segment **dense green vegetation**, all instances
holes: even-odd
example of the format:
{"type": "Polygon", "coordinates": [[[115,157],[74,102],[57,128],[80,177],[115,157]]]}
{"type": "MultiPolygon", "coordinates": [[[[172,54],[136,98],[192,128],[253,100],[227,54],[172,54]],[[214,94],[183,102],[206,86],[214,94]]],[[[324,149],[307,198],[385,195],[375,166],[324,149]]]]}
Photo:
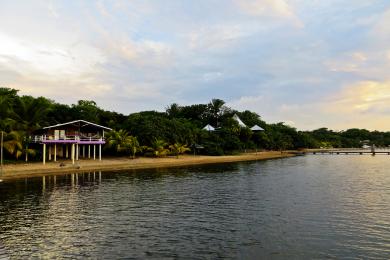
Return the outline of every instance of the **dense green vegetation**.
{"type": "Polygon", "coordinates": [[[361,147],[364,140],[377,146],[390,146],[390,132],[369,131],[364,129],[354,129],[338,132],[323,128],[312,131],[300,131],[283,123],[271,124],[264,122],[258,114],[250,111],[236,111],[226,106],[224,100],[214,99],[209,104],[198,104],[187,106],[173,104],[167,107],[165,112],[147,111],[125,115],[116,112],[106,111],[98,107],[94,101],[80,100],[77,104],[69,105],[60,104],[43,97],[19,96],[17,90],[6,88],[0,88],[0,130],[5,132],[5,156],[9,159],[25,156],[39,156],[36,150],[27,147],[28,137],[35,131],[45,126],[81,119],[104,125],[115,129],[110,135],[105,149],[106,153],[131,155],[140,154],[160,156],[168,154],[178,155],[189,150],[188,147],[197,147],[196,151],[204,154],[217,155],[237,153],[249,149],[260,149],[277,150],[328,147],[361,147]],[[238,115],[245,124],[250,127],[256,124],[266,131],[254,132],[247,128],[243,128],[232,118],[234,114],[238,115]],[[212,132],[201,130],[207,123],[219,129],[212,132]]]}

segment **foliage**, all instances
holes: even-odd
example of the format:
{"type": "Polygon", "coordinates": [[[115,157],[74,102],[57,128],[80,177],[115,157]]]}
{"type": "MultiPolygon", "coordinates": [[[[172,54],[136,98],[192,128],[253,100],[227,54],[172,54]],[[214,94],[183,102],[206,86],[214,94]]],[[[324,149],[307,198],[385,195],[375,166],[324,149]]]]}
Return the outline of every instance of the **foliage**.
{"type": "Polygon", "coordinates": [[[108,147],[112,147],[118,152],[120,152],[124,150],[126,146],[128,137],[129,137],[129,133],[126,131],[122,129],[117,131],[115,130],[112,131],[107,134],[107,145],[108,147]]]}
{"type": "Polygon", "coordinates": [[[136,153],[140,150],[140,145],[136,137],[132,136],[126,131],[122,129],[118,131],[114,130],[108,133],[107,142],[107,146],[110,147],[114,148],[116,152],[129,152],[132,156],[132,158],[135,158],[136,153]]]}
{"type": "Polygon", "coordinates": [[[146,150],[157,156],[167,155],[169,147],[173,153],[177,153],[175,144],[198,144],[204,147],[200,152],[205,154],[214,155],[230,154],[245,149],[251,148],[276,150],[326,147],[361,147],[363,143],[374,144],[378,147],[390,145],[390,132],[371,131],[355,128],[337,132],[326,128],[321,128],[311,131],[300,131],[283,123],[268,124],[256,113],[247,110],[240,112],[227,107],[224,101],[220,99],[212,99],[209,103],[188,105],[182,106],[175,103],[168,106],[165,112],[147,111],[134,113],[127,115],[102,109],[93,100],[81,100],[72,105],[60,104],[44,97],[20,96],[17,89],[0,88],[0,129],[6,133],[6,159],[17,158],[23,155],[32,155],[37,152],[26,145],[27,138],[37,130],[45,126],[81,119],[104,125],[117,130],[107,134],[106,152],[113,154],[129,154],[134,158],[136,154],[146,150]],[[236,113],[248,127],[257,125],[266,130],[253,132],[248,128],[242,128],[232,117],[236,113]],[[206,124],[210,124],[218,129],[213,132],[209,132],[202,129],[206,124]]]}
{"type": "Polygon", "coordinates": [[[140,149],[141,148],[139,143],[137,137],[132,136],[128,136],[128,137],[125,144],[125,149],[130,151],[131,155],[132,153],[132,158],[134,159],[136,154],[140,149]]]}
{"type": "Polygon", "coordinates": [[[153,154],[156,157],[160,157],[165,156],[168,154],[169,150],[166,148],[168,144],[163,140],[161,139],[156,139],[151,143],[151,147],[149,147],[149,149],[153,154]]]}
{"type": "Polygon", "coordinates": [[[169,146],[169,150],[170,149],[172,154],[176,155],[177,157],[178,158],[180,154],[184,154],[185,152],[190,150],[187,146],[180,143],[176,143],[174,144],[169,146]]]}
{"type": "Polygon", "coordinates": [[[3,145],[6,152],[17,159],[17,161],[21,155],[22,157],[23,151],[23,135],[21,132],[15,131],[11,131],[4,136],[4,143],[3,145]]]}

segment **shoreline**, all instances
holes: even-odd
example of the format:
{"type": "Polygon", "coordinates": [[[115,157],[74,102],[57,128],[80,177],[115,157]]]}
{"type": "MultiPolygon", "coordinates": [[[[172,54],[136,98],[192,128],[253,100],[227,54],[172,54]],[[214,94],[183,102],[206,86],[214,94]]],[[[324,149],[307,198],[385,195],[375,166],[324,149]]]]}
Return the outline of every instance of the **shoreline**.
{"type": "Polygon", "coordinates": [[[3,173],[0,177],[3,181],[8,180],[33,177],[74,173],[97,171],[107,171],[128,170],[141,169],[164,168],[198,165],[225,163],[262,160],[283,158],[296,156],[292,153],[286,152],[283,153],[275,151],[266,151],[268,152],[249,153],[245,154],[221,156],[183,155],[178,158],[174,157],[156,158],[151,158],[143,157],[132,159],[125,157],[111,158],[103,159],[102,161],[86,160],[79,160],[73,166],[69,160],[59,160],[56,162],[49,162],[44,165],[40,162],[20,164],[15,164],[5,165],[3,168],[3,173]],[[65,166],[60,167],[61,162],[65,163],[65,166]]]}

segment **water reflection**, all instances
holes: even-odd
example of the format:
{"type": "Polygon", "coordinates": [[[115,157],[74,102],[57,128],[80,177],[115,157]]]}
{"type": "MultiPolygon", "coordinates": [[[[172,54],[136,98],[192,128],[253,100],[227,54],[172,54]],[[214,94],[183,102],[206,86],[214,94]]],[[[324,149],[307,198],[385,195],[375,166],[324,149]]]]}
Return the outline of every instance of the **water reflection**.
{"type": "Polygon", "coordinates": [[[389,161],[387,157],[341,157],[320,155],[261,162],[149,170],[140,170],[104,173],[100,172],[86,172],[19,180],[0,184],[0,239],[9,250],[15,259],[36,258],[70,258],[74,259],[95,258],[189,258],[194,259],[223,258],[257,259],[262,258],[293,259],[324,258],[364,258],[387,259],[390,251],[390,190],[389,161]]]}

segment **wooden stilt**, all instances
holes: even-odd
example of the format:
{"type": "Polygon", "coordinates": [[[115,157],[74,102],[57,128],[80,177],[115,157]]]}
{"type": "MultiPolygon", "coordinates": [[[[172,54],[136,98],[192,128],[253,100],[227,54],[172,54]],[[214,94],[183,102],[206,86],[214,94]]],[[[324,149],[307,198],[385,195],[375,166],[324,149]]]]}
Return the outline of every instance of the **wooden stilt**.
{"type": "Polygon", "coordinates": [[[72,164],[76,163],[75,162],[75,144],[72,144],[71,151],[72,164]]]}
{"type": "Polygon", "coordinates": [[[43,144],[43,163],[45,166],[46,160],[46,144],[43,144]]]}
{"type": "Polygon", "coordinates": [[[100,143],[99,146],[99,161],[101,161],[101,155],[102,149],[100,148],[102,148],[100,143]]]}
{"type": "Polygon", "coordinates": [[[28,162],[28,144],[26,144],[25,158],[25,161],[28,162]]]}
{"type": "Polygon", "coordinates": [[[93,145],[93,159],[96,160],[96,145],[93,145]]]}
{"type": "Polygon", "coordinates": [[[58,145],[54,144],[54,162],[58,161],[57,160],[57,146],[58,145]]]}

